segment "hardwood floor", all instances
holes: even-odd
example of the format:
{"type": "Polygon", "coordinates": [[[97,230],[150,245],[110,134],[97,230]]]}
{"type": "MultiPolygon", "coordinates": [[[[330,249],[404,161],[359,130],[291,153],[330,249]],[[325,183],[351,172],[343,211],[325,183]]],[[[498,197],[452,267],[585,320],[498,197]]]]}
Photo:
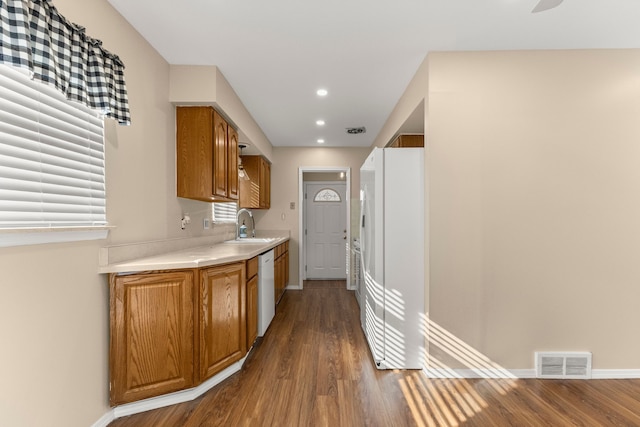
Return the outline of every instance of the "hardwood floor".
{"type": "Polygon", "coordinates": [[[358,306],[353,292],[345,290],[343,282],[306,282],[303,291],[287,291],[278,307],[276,316],[264,338],[251,352],[242,370],[196,400],[115,420],[109,427],[175,426],[443,426],[640,426],[640,380],[553,381],[549,380],[429,380],[419,371],[379,371],[375,369],[359,324],[358,306]]]}

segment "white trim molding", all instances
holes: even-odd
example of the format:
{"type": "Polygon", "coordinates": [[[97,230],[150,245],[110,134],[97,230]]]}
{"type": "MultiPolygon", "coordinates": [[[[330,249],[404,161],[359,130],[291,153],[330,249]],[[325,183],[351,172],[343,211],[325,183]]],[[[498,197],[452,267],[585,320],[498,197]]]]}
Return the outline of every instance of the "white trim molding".
{"type": "Polygon", "coordinates": [[[440,379],[474,379],[478,378],[497,379],[508,379],[531,378],[535,378],[535,369],[520,369],[516,370],[500,369],[443,369],[425,368],[423,371],[427,378],[440,379]]]}
{"type": "MultiPolygon", "coordinates": [[[[496,379],[532,379],[536,378],[536,373],[535,369],[439,369],[425,368],[423,371],[427,378],[438,379],[475,379],[479,378],[496,379]]],[[[592,369],[592,379],[640,379],[640,369],[592,369]]]]}
{"type": "Polygon", "coordinates": [[[116,227],[108,226],[100,226],[96,227],[76,227],[60,228],[0,229],[0,247],[12,247],[17,246],[72,242],[79,241],[102,240],[106,239],[109,231],[116,227]]]}
{"type": "Polygon", "coordinates": [[[112,409],[110,411],[106,413],[90,427],[107,427],[111,422],[115,420],[115,417],[112,409]]]}
{"type": "Polygon", "coordinates": [[[113,408],[92,425],[92,427],[106,427],[109,423],[118,418],[168,406],[193,400],[199,397],[241,369],[249,353],[245,357],[222,371],[196,387],[189,389],[167,394],[160,396],[146,399],[131,403],[118,406],[113,408]]]}
{"type": "Polygon", "coordinates": [[[592,379],[640,379],[640,369],[592,369],[592,379]]]}
{"type": "MultiPolygon", "coordinates": [[[[298,230],[299,242],[298,251],[299,289],[303,289],[303,284],[307,277],[305,269],[306,261],[306,238],[304,234],[305,221],[304,196],[304,172],[330,172],[345,172],[346,193],[345,197],[346,209],[346,220],[348,251],[351,246],[351,228],[350,224],[351,218],[351,167],[340,167],[304,166],[300,166],[298,170],[298,230]]],[[[351,257],[347,255],[346,276],[346,281],[347,289],[353,289],[352,281],[350,272],[352,268],[350,264],[351,257]]]]}

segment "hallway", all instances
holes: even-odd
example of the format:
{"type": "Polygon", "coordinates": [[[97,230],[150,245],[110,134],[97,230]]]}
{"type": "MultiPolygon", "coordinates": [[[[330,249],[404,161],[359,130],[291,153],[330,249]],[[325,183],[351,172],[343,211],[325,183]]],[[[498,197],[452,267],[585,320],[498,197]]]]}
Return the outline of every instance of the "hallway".
{"type": "Polygon", "coordinates": [[[251,352],[242,370],[196,400],[115,420],[109,427],[246,426],[381,426],[487,426],[640,425],[640,380],[547,381],[537,380],[429,380],[419,371],[379,371],[375,369],[359,324],[359,312],[353,291],[347,291],[343,281],[305,281],[304,291],[287,291],[278,307],[276,316],[264,338],[251,352]]]}

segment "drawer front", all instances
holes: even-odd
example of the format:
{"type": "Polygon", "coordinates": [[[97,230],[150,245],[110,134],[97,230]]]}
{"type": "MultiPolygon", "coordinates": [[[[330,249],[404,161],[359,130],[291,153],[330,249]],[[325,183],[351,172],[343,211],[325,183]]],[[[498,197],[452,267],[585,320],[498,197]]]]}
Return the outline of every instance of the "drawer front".
{"type": "Polygon", "coordinates": [[[246,261],[247,281],[256,275],[257,275],[258,271],[258,258],[257,256],[255,257],[250,259],[246,261]]]}

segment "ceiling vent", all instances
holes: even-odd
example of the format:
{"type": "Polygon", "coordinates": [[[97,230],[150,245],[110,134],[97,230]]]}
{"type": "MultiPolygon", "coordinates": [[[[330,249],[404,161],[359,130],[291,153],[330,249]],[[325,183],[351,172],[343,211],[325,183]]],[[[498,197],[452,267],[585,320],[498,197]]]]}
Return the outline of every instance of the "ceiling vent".
{"type": "Polygon", "coordinates": [[[366,128],[363,126],[361,127],[346,128],[346,132],[349,134],[361,134],[366,132],[366,128]]]}
{"type": "Polygon", "coordinates": [[[536,378],[561,379],[591,379],[592,375],[592,354],[589,352],[535,352],[536,368],[536,378]]]}

